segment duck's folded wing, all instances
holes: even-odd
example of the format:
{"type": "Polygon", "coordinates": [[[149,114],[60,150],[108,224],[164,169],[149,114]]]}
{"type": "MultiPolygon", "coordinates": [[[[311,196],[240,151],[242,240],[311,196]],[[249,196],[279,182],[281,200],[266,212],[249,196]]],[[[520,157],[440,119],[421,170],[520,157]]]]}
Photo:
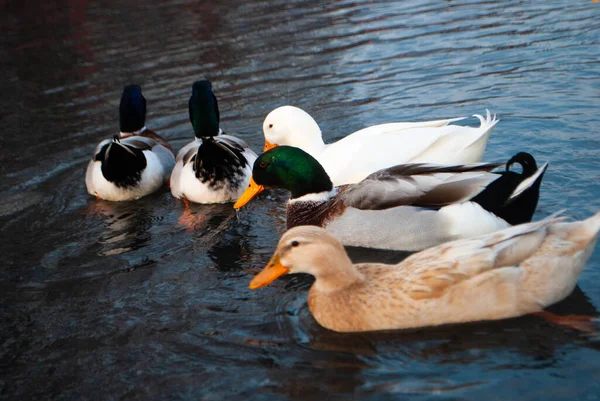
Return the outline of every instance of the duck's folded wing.
{"type": "Polygon", "coordinates": [[[353,133],[353,135],[362,136],[385,134],[394,134],[404,130],[415,128],[444,127],[453,122],[464,120],[467,117],[459,117],[457,118],[430,121],[416,122],[398,122],[381,124],[367,127],[353,133]]]}
{"type": "Polygon", "coordinates": [[[256,153],[251,149],[245,141],[239,138],[229,135],[224,134],[217,137],[215,142],[217,143],[224,149],[238,160],[241,161],[242,165],[248,165],[252,167],[257,157],[256,153]]]}
{"type": "MultiPolygon", "coordinates": [[[[336,186],[353,183],[358,183],[372,173],[382,169],[402,163],[408,163],[413,158],[429,149],[444,133],[442,128],[413,130],[407,129],[387,133],[377,132],[370,133],[367,129],[359,131],[360,135],[352,134],[330,145],[326,146],[324,151],[316,157],[336,186]]],[[[436,159],[431,159],[426,162],[437,161],[436,159]]]]}
{"type": "Polygon", "coordinates": [[[195,153],[202,142],[200,139],[195,139],[195,140],[187,144],[179,150],[176,156],[176,161],[178,162],[182,161],[185,165],[189,160],[195,153]]]}
{"type": "Polygon", "coordinates": [[[121,140],[121,143],[129,145],[133,147],[142,151],[147,150],[152,150],[156,146],[160,144],[153,139],[148,137],[136,136],[131,136],[121,140]]]}
{"type": "Polygon", "coordinates": [[[440,207],[454,203],[466,201],[477,195],[488,185],[500,176],[490,171],[502,165],[497,163],[481,163],[469,165],[441,166],[430,164],[412,164],[400,165],[379,171],[370,175],[359,183],[346,186],[340,195],[346,206],[364,210],[378,210],[409,205],[427,207],[440,207]]]}
{"type": "Polygon", "coordinates": [[[153,140],[161,145],[167,149],[172,153],[174,152],[174,151],[172,147],[169,143],[169,142],[153,131],[149,129],[145,129],[140,135],[140,136],[145,137],[147,137],[153,140]]]}
{"type": "Polygon", "coordinates": [[[168,182],[169,177],[175,164],[175,159],[172,150],[164,145],[162,141],[157,141],[151,137],[141,136],[131,136],[121,140],[122,143],[132,146],[142,151],[151,151],[157,157],[165,171],[164,178],[165,182],[168,182]]]}
{"type": "Polygon", "coordinates": [[[241,152],[243,152],[249,148],[249,147],[246,141],[237,137],[231,135],[225,134],[223,134],[218,136],[217,141],[223,143],[227,144],[228,146],[237,150],[241,152]]]}
{"type": "MultiPolygon", "coordinates": [[[[554,215],[538,222],[518,225],[490,234],[472,239],[454,241],[434,247],[410,256],[402,262],[399,266],[403,273],[403,291],[415,300],[439,297],[452,288],[468,280],[475,279],[471,282],[474,286],[482,283],[489,277],[485,274],[495,269],[508,268],[514,268],[537,251],[548,234],[547,227],[561,220],[554,215]]],[[[510,269],[505,272],[511,275],[510,269]]]]}
{"type": "Polygon", "coordinates": [[[177,158],[178,162],[182,160],[182,165],[184,165],[190,162],[195,155],[196,155],[198,148],[197,146],[187,146],[187,147],[184,152],[180,152],[180,157],[177,158]]]}
{"type": "Polygon", "coordinates": [[[95,160],[96,156],[106,144],[110,143],[112,141],[109,139],[104,139],[106,140],[102,140],[96,147],[92,155],[92,160],[95,160]]]}

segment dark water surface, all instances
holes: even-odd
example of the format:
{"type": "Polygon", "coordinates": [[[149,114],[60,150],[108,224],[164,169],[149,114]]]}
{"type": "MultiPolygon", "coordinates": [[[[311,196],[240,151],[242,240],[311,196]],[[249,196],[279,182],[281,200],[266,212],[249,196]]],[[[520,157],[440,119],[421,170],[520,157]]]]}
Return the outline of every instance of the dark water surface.
{"type": "MultiPolygon", "coordinates": [[[[171,0],[143,3],[125,0],[117,2],[94,1],[4,2],[0,16],[0,123],[0,214],[2,267],[0,271],[0,399],[171,399],[194,400],[244,399],[327,399],[394,400],[398,399],[591,400],[600,398],[600,338],[529,317],[504,321],[404,332],[340,335],[318,327],[306,307],[307,277],[285,278],[264,289],[252,292],[246,287],[253,273],[267,262],[283,228],[283,193],[275,192],[254,202],[237,217],[230,205],[193,206],[190,212],[166,190],[135,202],[115,203],[97,201],[86,194],[83,172],[97,142],[118,132],[118,103],[123,85],[140,83],[148,100],[148,126],[169,139],[177,150],[193,136],[186,109],[193,80],[211,78],[220,103],[223,129],[246,139],[258,151],[263,146],[262,121],[271,109],[288,103],[302,107],[317,119],[328,141],[373,123],[467,116],[490,109],[502,119],[490,139],[485,160],[502,162],[518,151],[529,151],[541,162],[550,160],[536,219],[565,207],[573,218],[582,219],[600,210],[600,4],[589,1],[412,1],[380,4],[366,1],[223,1],[198,4],[188,0],[171,0]]],[[[598,249],[580,278],[580,291],[560,306],[564,313],[595,313],[600,303],[600,253],[598,249]]],[[[400,260],[400,255],[352,250],[353,259],[400,260]]]]}

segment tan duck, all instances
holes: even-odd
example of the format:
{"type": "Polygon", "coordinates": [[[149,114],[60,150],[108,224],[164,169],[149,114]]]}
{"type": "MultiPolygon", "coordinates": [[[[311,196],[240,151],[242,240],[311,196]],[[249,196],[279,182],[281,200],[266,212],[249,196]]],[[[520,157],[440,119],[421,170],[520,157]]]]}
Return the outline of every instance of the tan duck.
{"type": "Polygon", "coordinates": [[[309,273],[317,278],[309,292],[308,303],[310,311],[320,325],[337,332],[354,332],[424,327],[453,323],[509,318],[536,312],[563,299],[571,293],[586,262],[593,252],[600,223],[600,213],[586,220],[574,222],[561,222],[562,218],[551,217],[538,222],[523,224],[478,237],[446,243],[412,255],[397,265],[366,263],[353,265],[340,242],[325,230],[315,226],[300,226],[287,231],[282,237],[273,256],[265,269],[250,282],[250,289],[261,288],[285,273],[309,273]]]}

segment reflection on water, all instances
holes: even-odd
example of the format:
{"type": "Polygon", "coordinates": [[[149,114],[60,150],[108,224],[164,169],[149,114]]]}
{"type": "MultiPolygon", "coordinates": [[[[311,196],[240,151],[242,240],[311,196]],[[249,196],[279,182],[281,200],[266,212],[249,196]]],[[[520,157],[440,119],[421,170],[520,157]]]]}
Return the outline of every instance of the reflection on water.
{"type": "MultiPolygon", "coordinates": [[[[278,367],[273,372],[268,391],[303,399],[317,399],[342,392],[363,396],[381,394],[402,394],[451,392],[467,388],[484,388],[497,382],[497,376],[485,377],[476,373],[483,368],[501,375],[505,369],[510,372],[560,368],[564,345],[584,346],[595,352],[600,350],[600,342],[582,333],[571,330],[558,330],[542,319],[529,316],[503,321],[444,326],[437,328],[373,333],[341,334],[323,329],[313,320],[306,306],[304,296],[289,295],[308,283],[287,285],[276,310],[285,317],[278,319],[278,335],[294,337],[297,347],[290,353],[277,352],[281,344],[259,343],[261,347],[270,348],[282,358],[274,360],[278,367]],[[311,380],[315,370],[329,372],[318,381],[311,380]]],[[[555,311],[565,308],[597,316],[598,312],[580,290],[576,289],[572,296],[556,306],[555,311]]],[[[267,322],[265,328],[274,326],[273,322],[267,322]]],[[[306,287],[295,293],[305,292],[306,287]]]]}
{"type": "MultiPolygon", "coordinates": [[[[266,264],[284,228],[285,191],[271,191],[237,213],[228,205],[186,205],[172,198],[168,188],[134,202],[113,203],[95,200],[85,192],[84,169],[98,141],[116,134],[119,97],[124,84],[140,83],[148,101],[148,126],[168,139],[177,150],[193,136],[187,111],[190,84],[198,79],[211,79],[219,100],[223,130],[246,139],[255,150],[263,149],[262,120],[269,111],[286,103],[302,107],[317,119],[327,141],[369,125],[398,120],[427,120],[471,115],[489,108],[501,118],[485,153],[488,161],[502,161],[519,151],[530,151],[538,160],[549,160],[536,219],[564,208],[578,220],[599,210],[600,178],[597,97],[600,86],[598,5],[590,2],[424,2],[298,1],[196,3],[184,0],[142,5],[124,0],[117,5],[101,2],[61,1],[36,5],[12,2],[0,14],[0,68],[5,78],[0,84],[0,166],[0,213],[2,268],[0,272],[0,398],[14,399],[82,399],[100,394],[110,399],[328,399],[395,400],[405,395],[425,399],[480,399],[495,394],[497,399],[585,399],[600,393],[599,337],[551,324],[534,315],[503,321],[397,332],[342,334],[326,331],[314,321],[305,303],[312,278],[305,276],[286,277],[259,291],[248,290],[249,278],[266,264]]],[[[555,313],[596,315],[600,299],[600,255],[597,251],[582,274],[579,291],[552,309],[555,313]]],[[[376,260],[395,264],[406,254],[353,248],[348,251],[355,262],[376,260]]]]}
{"type": "Polygon", "coordinates": [[[90,204],[91,213],[100,216],[104,218],[107,230],[99,239],[99,243],[104,245],[105,249],[100,252],[101,256],[116,255],[132,251],[146,246],[151,240],[150,229],[155,222],[152,217],[149,210],[143,205],[138,205],[133,202],[115,202],[97,201],[90,204]]]}

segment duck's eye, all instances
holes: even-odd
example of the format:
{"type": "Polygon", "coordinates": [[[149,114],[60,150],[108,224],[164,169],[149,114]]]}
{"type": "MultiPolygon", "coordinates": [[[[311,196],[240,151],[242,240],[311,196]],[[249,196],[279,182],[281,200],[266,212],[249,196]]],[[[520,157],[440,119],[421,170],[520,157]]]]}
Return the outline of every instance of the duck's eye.
{"type": "Polygon", "coordinates": [[[299,242],[295,240],[291,242],[291,246],[294,247],[295,247],[299,246],[299,242]]]}
{"type": "Polygon", "coordinates": [[[260,161],[259,163],[259,167],[264,168],[268,165],[267,164],[265,161],[260,161]]]}
{"type": "Polygon", "coordinates": [[[269,124],[269,128],[272,128],[273,126],[273,124],[269,124]]]}

